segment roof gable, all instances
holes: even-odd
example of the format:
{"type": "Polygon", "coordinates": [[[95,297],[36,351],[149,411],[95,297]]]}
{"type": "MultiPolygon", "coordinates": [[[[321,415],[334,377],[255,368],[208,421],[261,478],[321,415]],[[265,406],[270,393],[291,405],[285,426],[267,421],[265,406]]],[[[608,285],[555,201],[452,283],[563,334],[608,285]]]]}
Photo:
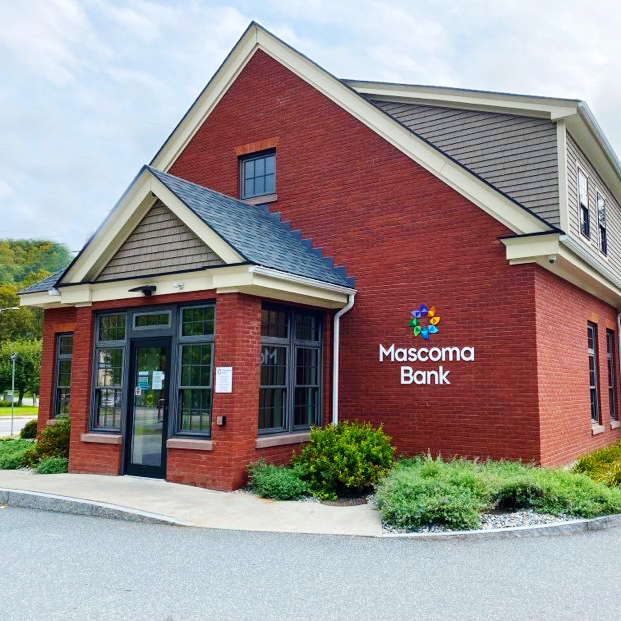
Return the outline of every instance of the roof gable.
{"type": "Polygon", "coordinates": [[[226,264],[222,259],[160,201],[157,201],[144,217],[95,279],[99,282],[108,280],[191,270],[226,264]]]}

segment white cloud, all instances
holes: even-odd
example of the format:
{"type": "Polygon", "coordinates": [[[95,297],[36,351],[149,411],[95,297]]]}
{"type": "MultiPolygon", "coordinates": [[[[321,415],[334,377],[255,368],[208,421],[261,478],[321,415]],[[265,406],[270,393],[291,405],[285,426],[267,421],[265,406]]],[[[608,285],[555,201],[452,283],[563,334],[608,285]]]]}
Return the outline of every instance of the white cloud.
{"type": "Polygon", "coordinates": [[[525,0],[520,2],[431,0],[279,0],[224,2],[202,0],[0,0],[0,172],[0,236],[52,236],[77,249],[110,209],[143,163],[148,162],[253,18],[339,77],[435,84],[587,99],[612,143],[621,149],[621,128],[616,120],[621,94],[617,63],[621,53],[618,29],[621,6],[609,0],[596,3],[525,0]]]}

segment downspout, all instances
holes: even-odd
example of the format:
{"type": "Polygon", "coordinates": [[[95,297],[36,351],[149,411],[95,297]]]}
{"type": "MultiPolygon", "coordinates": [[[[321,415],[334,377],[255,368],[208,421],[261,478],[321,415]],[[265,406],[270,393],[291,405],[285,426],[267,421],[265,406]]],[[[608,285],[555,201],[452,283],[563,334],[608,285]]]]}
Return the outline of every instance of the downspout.
{"type": "Polygon", "coordinates": [[[617,357],[617,362],[619,369],[619,374],[617,378],[617,382],[621,376],[621,312],[617,312],[617,331],[618,343],[616,355],[617,357]]]}
{"type": "Polygon", "coordinates": [[[332,388],[332,424],[335,425],[339,422],[338,411],[338,399],[339,395],[338,391],[339,369],[339,337],[340,317],[349,311],[354,305],[355,292],[349,294],[347,304],[335,314],[333,324],[333,365],[332,388]]]}

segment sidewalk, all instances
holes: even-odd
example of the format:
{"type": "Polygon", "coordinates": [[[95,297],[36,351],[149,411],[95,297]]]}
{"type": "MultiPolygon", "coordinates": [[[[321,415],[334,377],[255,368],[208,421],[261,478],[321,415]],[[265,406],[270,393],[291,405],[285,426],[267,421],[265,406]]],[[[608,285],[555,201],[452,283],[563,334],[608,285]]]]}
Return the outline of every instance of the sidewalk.
{"type": "Polygon", "coordinates": [[[36,475],[26,471],[0,470],[0,489],[37,492],[83,500],[107,503],[139,511],[159,514],[197,527],[239,530],[342,535],[382,536],[382,529],[378,512],[368,505],[337,507],[323,505],[317,502],[273,501],[259,498],[245,492],[220,492],[158,480],[135,477],[76,474],[36,475]]]}

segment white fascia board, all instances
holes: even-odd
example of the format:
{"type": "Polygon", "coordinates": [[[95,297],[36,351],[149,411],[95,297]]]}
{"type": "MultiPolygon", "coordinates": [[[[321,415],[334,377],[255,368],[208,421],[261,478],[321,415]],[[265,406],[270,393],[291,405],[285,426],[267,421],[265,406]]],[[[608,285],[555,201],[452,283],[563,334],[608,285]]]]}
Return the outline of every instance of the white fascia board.
{"type": "Polygon", "coordinates": [[[359,93],[375,97],[398,100],[404,102],[433,104],[450,107],[465,107],[487,111],[492,111],[530,116],[540,116],[555,120],[576,113],[579,104],[579,100],[563,100],[496,93],[490,93],[438,87],[411,86],[407,85],[360,82],[348,80],[347,84],[359,93]]]}
{"type": "Polygon", "coordinates": [[[259,48],[331,100],[413,160],[516,233],[528,233],[550,230],[546,224],[489,185],[411,132],[317,65],[254,23],[247,31],[179,125],[173,132],[154,159],[152,165],[162,170],[169,169],[251,57],[259,48]]]}
{"type": "Polygon", "coordinates": [[[46,308],[61,307],[60,296],[50,296],[48,292],[32,292],[34,293],[20,294],[19,297],[19,302],[20,306],[46,308]]]}
{"type": "Polygon", "coordinates": [[[506,246],[506,257],[508,261],[522,260],[544,256],[547,257],[553,256],[558,254],[560,247],[560,234],[556,233],[549,234],[519,237],[503,238],[500,241],[506,246]]]}
{"type": "Polygon", "coordinates": [[[139,176],[85,249],[76,262],[62,279],[62,284],[69,284],[95,280],[98,275],[153,205],[158,198],[207,245],[228,264],[242,262],[244,259],[190,209],[185,205],[160,181],[146,168],[139,176]]]}

